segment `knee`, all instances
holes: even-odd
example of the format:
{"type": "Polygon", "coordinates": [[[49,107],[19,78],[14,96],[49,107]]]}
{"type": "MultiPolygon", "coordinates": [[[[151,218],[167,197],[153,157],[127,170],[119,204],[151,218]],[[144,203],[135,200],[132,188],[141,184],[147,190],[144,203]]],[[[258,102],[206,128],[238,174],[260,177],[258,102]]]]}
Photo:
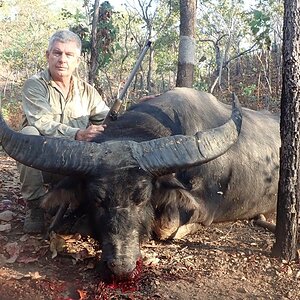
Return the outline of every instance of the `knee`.
{"type": "Polygon", "coordinates": [[[20,132],[24,134],[31,135],[41,135],[37,128],[33,126],[25,126],[20,132]]]}

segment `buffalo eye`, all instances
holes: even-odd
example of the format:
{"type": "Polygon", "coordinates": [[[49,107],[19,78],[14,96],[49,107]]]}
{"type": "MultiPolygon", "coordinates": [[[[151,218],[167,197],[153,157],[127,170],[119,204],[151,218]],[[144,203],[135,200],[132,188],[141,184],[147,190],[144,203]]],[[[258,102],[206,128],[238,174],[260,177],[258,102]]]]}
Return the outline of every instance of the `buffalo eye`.
{"type": "Polygon", "coordinates": [[[92,196],[93,196],[93,198],[97,204],[97,206],[102,206],[106,197],[106,191],[104,189],[100,188],[98,188],[96,192],[95,190],[92,196]]]}
{"type": "Polygon", "coordinates": [[[133,192],[130,197],[133,202],[138,205],[150,199],[152,191],[152,183],[147,180],[143,180],[139,182],[138,182],[135,187],[133,192]]]}

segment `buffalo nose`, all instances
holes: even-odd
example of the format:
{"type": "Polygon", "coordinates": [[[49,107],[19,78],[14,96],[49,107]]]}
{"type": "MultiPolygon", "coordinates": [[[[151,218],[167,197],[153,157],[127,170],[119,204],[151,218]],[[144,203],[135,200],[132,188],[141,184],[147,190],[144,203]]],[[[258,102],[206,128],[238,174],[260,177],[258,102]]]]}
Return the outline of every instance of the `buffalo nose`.
{"type": "Polygon", "coordinates": [[[127,276],[133,271],[131,270],[135,268],[134,267],[132,268],[131,266],[123,262],[118,260],[113,259],[106,262],[108,268],[114,275],[124,277],[122,276],[127,276]]]}
{"type": "Polygon", "coordinates": [[[107,265],[110,270],[114,273],[121,273],[125,272],[125,268],[123,264],[120,262],[114,259],[112,260],[107,261],[107,265]]]}
{"type": "Polygon", "coordinates": [[[116,266],[116,262],[112,260],[113,261],[107,261],[107,265],[109,268],[109,269],[113,270],[116,266]]]}

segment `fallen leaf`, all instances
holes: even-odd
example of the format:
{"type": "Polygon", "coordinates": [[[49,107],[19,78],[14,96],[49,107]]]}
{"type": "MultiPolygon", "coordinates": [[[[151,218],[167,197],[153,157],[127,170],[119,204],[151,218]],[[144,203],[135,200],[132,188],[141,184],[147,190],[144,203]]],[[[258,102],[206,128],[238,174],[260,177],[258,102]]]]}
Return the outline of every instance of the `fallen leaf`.
{"type": "Polygon", "coordinates": [[[8,208],[12,205],[12,201],[8,199],[2,199],[0,205],[0,209],[3,210],[8,208]]]}
{"type": "Polygon", "coordinates": [[[0,267],[4,266],[6,262],[6,257],[2,254],[0,254],[0,267]]]}
{"type": "Polygon", "coordinates": [[[247,291],[248,290],[243,287],[239,287],[238,289],[237,287],[237,292],[240,293],[244,293],[244,294],[249,292],[247,291]]]}
{"type": "Polygon", "coordinates": [[[11,231],[11,224],[0,224],[0,232],[9,231],[11,231]]]}
{"type": "Polygon", "coordinates": [[[21,256],[23,257],[18,257],[17,260],[17,262],[22,263],[28,264],[29,263],[38,261],[38,257],[29,257],[21,256]]]}
{"type": "Polygon", "coordinates": [[[10,258],[6,260],[6,263],[13,264],[11,263],[15,263],[18,257],[18,254],[16,254],[10,257],[10,258]]]}
{"type": "Polygon", "coordinates": [[[10,270],[6,268],[3,270],[3,274],[0,270],[0,275],[7,279],[7,280],[14,279],[18,280],[28,277],[28,275],[24,275],[23,273],[14,271],[13,272],[7,271],[10,270]]]}
{"type": "Polygon", "coordinates": [[[291,267],[289,265],[287,268],[287,272],[286,272],[288,276],[291,276],[293,273],[293,271],[291,267]]]}
{"type": "Polygon", "coordinates": [[[82,290],[77,290],[77,292],[78,292],[80,297],[79,300],[83,300],[87,299],[87,292],[82,290]]]}
{"type": "Polygon", "coordinates": [[[14,263],[17,259],[21,251],[21,249],[17,242],[11,242],[13,243],[8,243],[5,245],[4,246],[4,250],[10,255],[9,259],[6,260],[6,263],[14,263]]]}
{"type": "Polygon", "coordinates": [[[145,267],[146,266],[154,266],[158,264],[160,260],[159,258],[153,257],[152,258],[150,257],[144,260],[145,267]]]}
{"type": "Polygon", "coordinates": [[[39,272],[33,272],[35,273],[30,272],[27,274],[29,274],[31,278],[36,280],[37,279],[44,279],[47,277],[45,275],[43,276],[40,275],[39,272]]]}
{"type": "Polygon", "coordinates": [[[81,235],[78,233],[71,235],[65,235],[63,236],[65,240],[72,243],[72,242],[76,242],[81,239],[81,235]]]}
{"type": "Polygon", "coordinates": [[[27,234],[25,234],[21,236],[19,240],[23,242],[24,242],[28,240],[30,236],[27,234]]]}
{"type": "Polygon", "coordinates": [[[60,251],[61,253],[66,246],[66,243],[63,237],[59,235],[54,232],[51,232],[50,237],[50,250],[52,254],[52,259],[56,257],[60,251]]]}
{"type": "Polygon", "coordinates": [[[11,211],[9,210],[5,210],[7,211],[0,212],[0,221],[4,221],[8,222],[12,220],[15,214],[11,211]]]}
{"type": "Polygon", "coordinates": [[[74,253],[70,253],[70,256],[74,258],[76,262],[79,261],[81,261],[91,256],[89,254],[87,250],[88,249],[82,249],[80,250],[79,251],[74,253]]]}

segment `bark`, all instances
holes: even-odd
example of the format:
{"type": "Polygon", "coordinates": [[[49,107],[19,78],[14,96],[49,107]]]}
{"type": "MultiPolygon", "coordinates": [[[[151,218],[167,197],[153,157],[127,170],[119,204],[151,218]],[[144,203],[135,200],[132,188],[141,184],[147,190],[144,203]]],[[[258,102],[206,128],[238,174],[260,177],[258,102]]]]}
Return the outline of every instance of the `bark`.
{"type": "Polygon", "coordinates": [[[299,0],[285,0],[284,5],[283,48],[283,82],[281,98],[281,117],[280,130],[282,145],[280,151],[280,172],[276,227],[276,241],[273,250],[273,254],[281,257],[288,261],[295,259],[297,254],[297,232],[299,212],[299,150],[300,116],[299,112],[300,90],[300,67],[299,63],[300,59],[300,4],[299,0]]]}
{"type": "Polygon", "coordinates": [[[154,49],[151,47],[149,51],[149,60],[148,64],[147,81],[147,88],[148,94],[151,94],[152,92],[152,85],[151,81],[152,77],[152,71],[154,70],[152,70],[154,58],[154,49]]]}
{"type": "Polygon", "coordinates": [[[180,0],[180,36],[179,49],[178,66],[176,86],[181,87],[192,87],[193,83],[194,76],[195,54],[195,30],[196,8],[196,0],[180,0]]]}
{"type": "Polygon", "coordinates": [[[97,72],[98,67],[97,56],[98,58],[97,43],[97,27],[99,18],[100,0],[95,0],[94,5],[94,11],[92,23],[91,38],[91,54],[89,67],[89,71],[88,80],[91,85],[95,84],[94,83],[97,72]]]}

